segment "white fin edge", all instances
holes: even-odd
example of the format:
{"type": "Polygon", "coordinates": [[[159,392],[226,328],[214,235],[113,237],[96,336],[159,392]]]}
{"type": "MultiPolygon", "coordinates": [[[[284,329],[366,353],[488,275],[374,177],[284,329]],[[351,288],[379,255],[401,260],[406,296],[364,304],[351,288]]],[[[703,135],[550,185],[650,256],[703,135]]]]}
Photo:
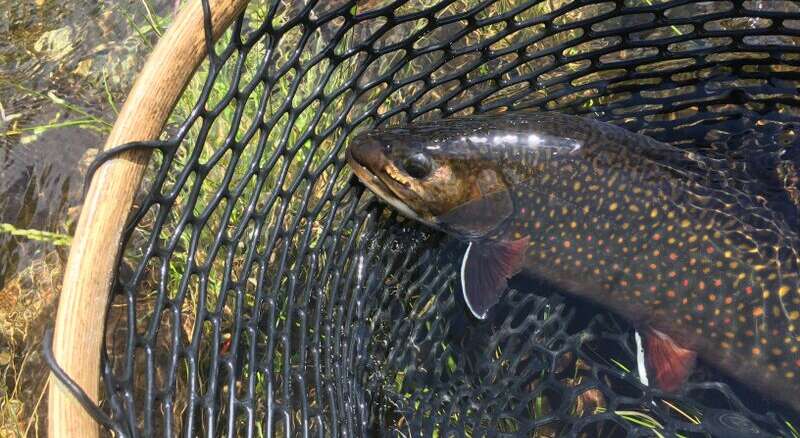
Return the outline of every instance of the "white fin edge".
{"type": "Polygon", "coordinates": [[[482,314],[478,314],[473,307],[467,295],[467,292],[465,280],[465,270],[468,258],[474,242],[470,242],[463,257],[460,272],[460,276],[462,291],[463,296],[469,310],[477,319],[482,320],[486,318],[488,311],[482,314]]]}
{"type": "Polygon", "coordinates": [[[649,379],[648,379],[645,361],[645,355],[641,336],[638,330],[635,330],[634,333],[637,355],[637,370],[639,379],[641,383],[645,386],[649,386],[649,379]]]}

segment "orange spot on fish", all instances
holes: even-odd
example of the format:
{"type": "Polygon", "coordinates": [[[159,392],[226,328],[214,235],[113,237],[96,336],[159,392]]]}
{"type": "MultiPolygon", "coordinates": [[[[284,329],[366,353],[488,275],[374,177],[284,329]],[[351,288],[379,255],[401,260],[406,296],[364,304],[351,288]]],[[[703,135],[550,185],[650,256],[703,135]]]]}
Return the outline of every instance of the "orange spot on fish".
{"type": "Polygon", "coordinates": [[[657,265],[653,263],[652,263],[648,266],[650,266],[650,268],[654,270],[657,269],[657,265]]]}
{"type": "Polygon", "coordinates": [[[714,248],[710,246],[709,246],[706,248],[706,252],[709,254],[713,254],[714,252],[714,248]]]}
{"type": "Polygon", "coordinates": [[[673,252],[669,254],[669,256],[670,260],[674,261],[678,259],[678,255],[675,253],[673,252]]]}
{"type": "Polygon", "coordinates": [[[667,296],[670,298],[675,298],[676,296],[676,292],[673,290],[668,290],[667,292],[667,296]]]}
{"type": "Polygon", "coordinates": [[[698,286],[700,290],[704,290],[705,289],[705,285],[704,281],[701,280],[698,285],[698,286]]]}
{"type": "Polygon", "coordinates": [[[571,242],[569,241],[565,241],[563,244],[564,247],[566,248],[570,248],[571,246],[571,242]]]}
{"type": "Polygon", "coordinates": [[[716,301],[717,298],[715,294],[710,294],[708,297],[709,301],[716,301]]]}
{"type": "Polygon", "coordinates": [[[753,316],[757,317],[762,316],[764,312],[762,307],[755,307],[752,312],[753,316]]]}
{"type": "Polygon", "coordinates": [[[732,302],[732,297],[729,296],[725,298],[724,303],[727,304],[731,304],[732,302]]]}
{"type": "Polygon", "coordinates": [[[661,237],[660,233],[655,233],[653,236],[653,240],[656,240],[657,241],[661,239],[661,237]]]}

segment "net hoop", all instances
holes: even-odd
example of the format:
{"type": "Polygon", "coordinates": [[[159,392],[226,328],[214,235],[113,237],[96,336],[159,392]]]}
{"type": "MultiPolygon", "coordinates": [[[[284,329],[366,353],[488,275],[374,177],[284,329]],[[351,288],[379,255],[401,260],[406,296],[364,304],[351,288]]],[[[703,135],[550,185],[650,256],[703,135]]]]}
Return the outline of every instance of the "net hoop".
{"type": "MultiPolygon", "coordinates": [[[[53,343],[53,356],[63,370],[94,402],[98,401],[100,386],[100,359],[106,312],[126,221],[151,154],[149,150],[138,149],[122,153],[100,166],[91,180],[70,249],[57,311],[53,343]]],[[[195,71],[208,52],[204,27],[204,8],[209,8],[213,42],[220,37],[247,5],[247,0],[197,0],[186,4],[155,47],[137,78],[104,145],[103,150],[134,141],[150,141],[158,138],[175,104],[195,71]]],[[[51,375],[48,405],[48,436],[92,438],[99,436],[98,424],[60,381],[51,375]]]]}

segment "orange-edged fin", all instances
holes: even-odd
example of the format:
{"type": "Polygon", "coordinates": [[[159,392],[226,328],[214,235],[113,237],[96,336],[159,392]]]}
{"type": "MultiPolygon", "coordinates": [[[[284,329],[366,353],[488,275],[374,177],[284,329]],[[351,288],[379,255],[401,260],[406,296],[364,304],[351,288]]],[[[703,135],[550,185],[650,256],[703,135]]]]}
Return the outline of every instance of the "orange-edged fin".
{"type": "Polygon", "coordinates": [[[512,241],[496,242],[471,242],[464,255],[461,268],[461,285],[466,303],[471,313],[478,319],[484,319],[492,306],[497,303],[500,297],[507,287],[507,280],[521,270],[530,238],[525,238],[512,241]]]}
{"type": "Polygon", "coordinates": [[[645,331],[645,360],[649,371],[657,387],[666,392],[675,392],[686,382],[694,367],[696,358],[696,352],[682,347],[666,334],[657,330],[650,328],[645,331]]]}

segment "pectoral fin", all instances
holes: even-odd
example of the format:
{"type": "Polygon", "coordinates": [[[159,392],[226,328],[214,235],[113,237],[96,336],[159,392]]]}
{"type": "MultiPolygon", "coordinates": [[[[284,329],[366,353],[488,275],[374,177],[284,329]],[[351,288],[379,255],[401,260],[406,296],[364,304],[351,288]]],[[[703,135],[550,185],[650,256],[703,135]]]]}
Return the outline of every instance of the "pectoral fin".
{"type": "Polygon", "coordinates": [[[500,297],[507,287],[507,280],[521,270],[530,238],[526,237],[518,240],[501,242],[471,242],[464,255],[461,268],[461,284],[464,298],[471,313],[478,319],[484,319],[492,306],[497,303],[500,297]]]}
{"type": "Polygon", "coordinates": [[[649,372],[653,376],[656,386],[666,392],[673,392],[678,390],[685,382],[693,370],[696,359],[696,352],[682,347],[666,334],[651,328],[645,332],[645,359],[649,372]]]}

